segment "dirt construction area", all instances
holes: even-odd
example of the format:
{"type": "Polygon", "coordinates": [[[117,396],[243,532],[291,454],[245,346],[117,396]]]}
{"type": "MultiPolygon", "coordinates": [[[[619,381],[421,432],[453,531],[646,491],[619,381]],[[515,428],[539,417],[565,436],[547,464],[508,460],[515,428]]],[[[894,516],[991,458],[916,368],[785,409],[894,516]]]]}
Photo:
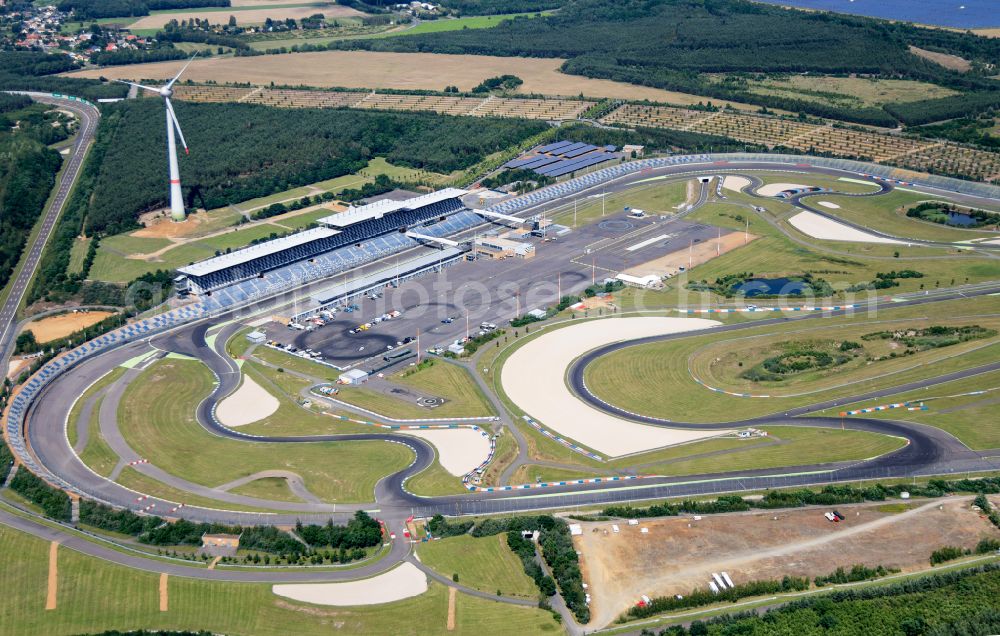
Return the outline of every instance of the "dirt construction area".
{"type": "Polygon", "coordinates": [[[661,257],[636,266],[626,270],[627,274],[639,277],[650,275],[662,276],[675,276],[684,268],[689,270],[694,267],[735,249],[742,247],[758,237],[754,235],[746,234],[740,232],[725,233],[719,237],[693,244],[687,249],[678,250],[661,257]]]}
{"type": "Polygon", "coordinates": [[[79,311],[51,316],[29,323],[25,329],[32,332],[39,343],[44,343],[68,336],[73,333],[97,323],[114,314],[107,311],[79,311]]]}
{"type": "MultiPolygon", "coordinates": [[[[626,521],[583,523],[583,535],[574,537],[591,600],[592,628],[602,627],[612,622],[644,595],[651,597],[680,594],[707,588],[713,573],[727,572],[736,585],[754,580],[779,580],[786,575],[812,578],[860,563],[870,567],[881,565],[906,572],[929,568],[929,554],[946,545],[972,549],[981,538],[998,534],[989,521],[971,508],[972,497],[965,496],[903,504],[864,504],[835,507],[846,518],[838,523],[829,522],[823,514],[833,508],[792,509],[701,516],[684,516],[651,520],[630,526],[626,521]]],[[[996,506],[1000,498],[990,498],[996,506]]]]}

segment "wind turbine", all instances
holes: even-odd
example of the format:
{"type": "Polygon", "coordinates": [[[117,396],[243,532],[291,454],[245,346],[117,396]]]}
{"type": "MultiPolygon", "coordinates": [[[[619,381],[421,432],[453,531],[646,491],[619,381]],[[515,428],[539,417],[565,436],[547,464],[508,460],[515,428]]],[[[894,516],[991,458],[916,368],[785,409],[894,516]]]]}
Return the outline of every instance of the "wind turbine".
{"type": "Polygon", "coordinates": [[[181,187],[176,149],[175,131],[183,146],[186,154],[190,154],[170,99],[173,94],[172,87],[196,56],[192,56],[185,66],[166,84],[158,88],[151,87],[136,83],[120,80],[116,80],[122,83],[157,94],[163,98],[165,103],[169,172],[169,182],[171,217],[173,221],[178,222],[184,221],[186,217],[181,187]]]}

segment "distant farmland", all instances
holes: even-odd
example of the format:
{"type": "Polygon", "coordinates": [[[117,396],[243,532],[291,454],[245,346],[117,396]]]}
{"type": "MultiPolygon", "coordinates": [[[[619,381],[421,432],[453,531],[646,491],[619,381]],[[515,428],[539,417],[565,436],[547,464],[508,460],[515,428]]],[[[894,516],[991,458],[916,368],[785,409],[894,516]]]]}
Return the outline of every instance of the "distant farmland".
{"type": "MultiPolygon", "coordinates": [[[[130,29],[160,29],[171,20],[188,20],[195,18],[208,21],[212,24],[226,24],[231,16],[235,16],[239,25],[262,24],[268,18],[275,20],[283,20],[287,18],[299,19],[319,13],[323,14],[327,19],[366,15],[354,9],[334,4],[321,4],[323,5],[294,6],[271,8],[254,8],[236,7],[207,11],[201,10],[155,13],[141,18],[130,24],[130,29]]],[[[270,2],[261,6],[271,6],[270,2]]]]}
{"type": "MultiPolygon", "coordinates": [[[[524,80],[519,92],[551,95],[605,97],[638,100],[646,99],[685,105],[711,100],[703,97],[606,80],[593,79],[561,73],[558,69],[564,60],[556,59],[352,51],[327,51],[248,57],[200,59],[185,72],[185,79],[202,82],[269,84],[326,87],[414,89],[442,90],[450,84],[466,92],[485,79],[504,74],[514,74],[524,80]]],[[[163,79],[174,76],[185,63],[180,61],[94,69],[71,74],[79,77],[119,79],[163,79]]],[[[726,102],[712,100],[719,105],[726,102]]]]}

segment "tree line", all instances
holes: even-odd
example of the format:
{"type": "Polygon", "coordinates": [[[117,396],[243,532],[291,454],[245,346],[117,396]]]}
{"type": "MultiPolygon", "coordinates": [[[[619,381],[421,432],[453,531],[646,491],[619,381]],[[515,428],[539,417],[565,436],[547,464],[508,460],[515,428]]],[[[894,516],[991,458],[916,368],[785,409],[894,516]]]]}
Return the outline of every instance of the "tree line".
{"type": "Polygon", "coordinates": [[[331,42],[327,48],[354,48],[388,51],[567,58],[561,69],[565,72],[735,100],[867,124],[890,125],[898,118],[909,123],[945,116],[952,117],[956,111],[976,112],[1000,90],[1000,83],[985,76],[991,66],[1000,62],[1000,43],[996,39],[840,14],[797,11],[740,0],[631,0],[609,3],[598,0],[575,0],[549,16],[508,20],[490,28],[331,42]],[[960,97],[951,101],[928,100],[890,110],[829,105],[802,99],[754,94],[748,90],[708,80],[700,74],[726,72],[857,74],[935,82],[971,94],[970,102],[963,107],[960,97]],[[909,52],[911,42],[932,50],[966,56],[983,68],[983,73],[959,74],[909,52]]]}
{"type": "Polygon", "coordinates": [[[21,256],[33,227],[43,211],[62,161],[58,152],[47,146],[52,143],[66,139],[71,133],[61,115],[46,112],[47,107],[33,102],[22,96],[5,96],[0,103],[0,287],[6,285],[21,256]]]}
{"type": "Polygon", "coordinates": [[[797,636],[817,636],[835,633],[870,636],[964,636],[1000,633],[1000,614],[994,602],[1000,593],[1000,565],[987,565],[905,580],[897,583],[841,590],[796,600],[761,614],[753,610],[726,614],[706,620],[693,620],[688,627],[677,625],[660,630],[643,629],[643,636],[733,636],[737,635],[770,636],[793,634],[797,636]]]}
{"type": "MultiPolygon", "coordinates": [[[[176,102],[175,107],[192,154],[180,156],[182,178],[188,207],[216,208],[359,171],[370,159],[381,155],[393,164],[445,173],[469,167],[485,157],[546,129],[545,122],[492,118],[467,118],[429,113],[402,113],[309,109],[294,110],[247,104],[207,104],[176,102]]],[[[87,231],[116,233],[136,228],[137,214],[166,205],[165,163],[155,159],[163,146],[162,105],[154,100],[132,100],[105,106],[99,134],[107,137],[86,215],[87,231]]]]}
{"type": "Polygon", "coordinates": [[[149,15],[150,11],[210,7],[227,7],[232,6],[230,0],[60,0],[57,5],[58,9],[63,12],[72,13],[75,19],[81,21],[106,18],[144,16],[149,15]]]}

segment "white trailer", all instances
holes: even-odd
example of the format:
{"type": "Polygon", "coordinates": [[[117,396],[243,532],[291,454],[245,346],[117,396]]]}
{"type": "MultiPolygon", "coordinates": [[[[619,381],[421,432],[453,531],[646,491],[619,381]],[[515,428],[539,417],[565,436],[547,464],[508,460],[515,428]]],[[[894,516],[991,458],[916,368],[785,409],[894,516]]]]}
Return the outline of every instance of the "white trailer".
{"type": "Polygon", "coordinates": [[[724,590],[728,587],[719,574],[713,572],[712,577],[717,585],[718,585],[719,589],[724,590]]]}
{"type": "Polygon", "coordinates": [[[718,594],[720,590],[714,581],[709,581],[709,586],[713,594],[718,594]]]}
{"type": "Polygon", "coordinates": [[[732,580],[727,572],[721,572],[721,576],[729,588],[735,588],[734,584],[732,580]]]}

